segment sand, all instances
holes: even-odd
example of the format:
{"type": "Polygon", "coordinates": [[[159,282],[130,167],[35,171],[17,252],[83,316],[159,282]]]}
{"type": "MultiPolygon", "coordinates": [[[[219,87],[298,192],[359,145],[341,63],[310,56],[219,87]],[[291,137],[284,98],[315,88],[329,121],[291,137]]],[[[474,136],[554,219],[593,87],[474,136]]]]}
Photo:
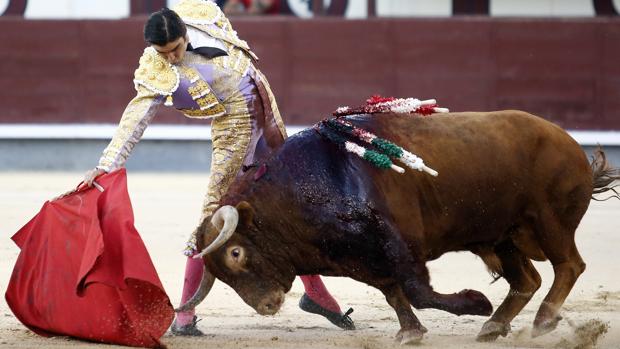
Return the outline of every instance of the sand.
{"type": "MultiPolygon", "coordinates": [[[[593,201],[577,232],[577,244],[587,265],[586,271],[577,282],[561,311],[564,318],[553,333],[532,339],[530,335],[531,325],[537,308],[554,278],[549,262],[535,263],[543,279],[543,285],[525,309],[513,320],[511,334],[492,343],[477,343],[475,337],[486,318],[473,316],[456,316],[437,310],[415,311],[429,331],[419,348],[559,348],[563,349],[620,348],[620,200],[611,200],[606,202],[593,201]]],[[[322,317],[305,313],[296,306],[304,287],[296,281],[281,311],[275,316],[266,317],[256,314],[231,288],[217,281],[210,295],[196,310],[202,321],[198,325],[207,335],[200,338],[182,338],[165,335],[162,340],[169,348],[391,348],[401,347],[393,339],[400,327],[395,314],[377,290],[346,278],[325,278],[326,284],[344,308],[353,307],[357,330],[345,332],[333,326],[322,317]]],[[[206,175],[129,173],[128,177],[130,193],[135,211],[136,225],[151,255],[165,288],[175,305],[180,299],[184,258],[180,253],[187,234],[192,231],[196,223],[206,185],[206,175]]],[[[32,173],[0,173],[0,290],[4,294],[19,250],[9,238],[37,212],[44,201],[72,188],[81,180],[82,174],[46,172],[32,173]]],[[[466,288],[477,289],[486,294],[496,308],[508,290],[507,282],[501,280],[491,284],[492,279],[479,259],[468,253],[451,253],[429,264],[433,287],[442,292],[454,292],[466,288]]],[[[23,326],[12,314],[3,298],[0,304],[0,348],[112,348],[116,346],[89,343],[64,337],[48,338],[37,336],[23,326]]]]}

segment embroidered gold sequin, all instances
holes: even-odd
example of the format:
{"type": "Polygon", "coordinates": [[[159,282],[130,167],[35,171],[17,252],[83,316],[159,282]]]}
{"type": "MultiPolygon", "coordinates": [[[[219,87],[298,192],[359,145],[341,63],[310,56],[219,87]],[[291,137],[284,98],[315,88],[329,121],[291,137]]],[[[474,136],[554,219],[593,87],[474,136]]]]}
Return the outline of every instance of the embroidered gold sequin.
{"type": "Polygon", "coordinates": [[[123,166],[134,147],[138,142],[145,129],[157,110],[157,106],[161,103],[161,97],[145,87],[140,85],[136,86],[137,94],[135,98],[130,101],[125,110],[118,126],[111,141],[104,151],[102,156],[99,161],[98,167],[108,171],[110,171],[123,166]]]}
{"type": "Polygon", "coordinates": [[[247,152],[247,148],[251,141],[252,128],[251,123],[251,118],[246,107],[240,104],[246,104],[240,100],[238,108],[241,112],[238,114],[229,114],[221,118],[214,119],[211,130],[213,146],[212,164],[209,184],[203,206],[203,217],[209,216],[218,205],[217,203],[227,190],[240,169],[247,152]]]}
{"type": "Polygon", "coordinates": [[[205,24],[215,24],[220,18],[225,17],[220,9],[215,2],[204,0],[181,0],[173,9],[176,13],[186,21],[193,22],[201,22],[205,24]]]}
{"type": "Polygon", "coordinates": [[[238,49],[233,49],[230,57],[233,63],[232,65],[232,69],[240,74],[245,75],[245,74],[251,63],[250,58],[242,51],[238,49]]]}
{"type": "Polygon", "coordinates": [[[226,114],[227,112],[226,108],[222,104],[218,104],[210,108],[205,110],[195,109],[180,109],[179,111],[183,113],[186,117],[198,119],[215,118],[226,114]]]}
{"type": "Polygon", "coordinates": [[[146,47],[139,61],[139,65],[134,74],[134,84],[143,86],[155,93],[166,96],[170,96],[175,92],[179,85],[180,76],[177,68],[169,63],[152,47],[146,47]]]}
{"type": "Polygon", "coordinates": [[[211,92],[211,90],[208,84],[203,80],[198,80],[194,85],[189,87],[188,91],[193,100],[196,100],[204,96],[205,96],[211,92]]]}
{"type": "MultiPolygon", "coordinates": [[[[221,118],[213,120],[211,131],[213,148],[211,171],[209,178],[209,182],[203,204],[202,213],[199,224],[204,219],[212,215],[215,210],[219,205],[219,201],[226,192],[240,170],[248,150],[251,140],[252,131],[251,118],[247,107],[243,107],[244,101],[238,100],[233,104],[239,104],[237,109],[246,111],[239,114],[229,114],[221,118]]],[[[188,246],[184,253],[191,255],[194,251],[196,244],[196,235],[192,232],[186,245],[188,246]]]]}
{"type": "Polygon", "coordinates": [[[193,83],[197,82],[200,78],[200,74],[199,73],[195,68],[187,66],[181,66],[181,71],[184,76],[192,83],[193,83]]]}
{"type": "Polygon", "coordinates": [[[208,94],[205,96],[197,99],[196,102],[199,106],[201,110],[205,110],[213,107],[219,103],[217,99],[214,94],[208,94]]]}
{"type": "Polygon", "coordinates": [[[217,66],[221,69],[227,70],[231,70],[243,76],[246,74],[252,62],[250,57],[246,53],[246,52],[232,45],[228,45],[228,49],[229,53],[227,56],[219,56],[211,60],[213,64],[217,66]]]}

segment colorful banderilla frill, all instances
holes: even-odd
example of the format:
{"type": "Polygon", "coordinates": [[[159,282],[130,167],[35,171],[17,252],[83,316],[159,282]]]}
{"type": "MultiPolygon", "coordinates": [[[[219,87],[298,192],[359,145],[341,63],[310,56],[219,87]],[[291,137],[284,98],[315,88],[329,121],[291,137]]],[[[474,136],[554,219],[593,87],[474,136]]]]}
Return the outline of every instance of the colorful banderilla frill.
{"type": "Polygon", "coordinates": [[[350,123],[338,118],[333,119],[328,119],[321,122],[325,127],[317,128],[318,132],[331,141],[344,147],[347,151],[355,154],[367,161],[377,168],[386,169],[390,168],[399,173],[405,173],[404,169],[394,164],[390,158],[398,159],[408,167],[419,171],[423,171],[433,176],[437,176],[438,172],[425,165],[423,160],[419,157],[397,145],[385,139],[379,137],[365,130],[354,126],[350,123]],[[370,150],[348,140],[344,137],[354,137],[375,147],[379,151],[370,150]]]}
{"type": "Polygon", "coordinates": [[[352,108],[348,106],[340,107],[334,112],[332,114],[336,117],[358,114],[386,113],[391,112],[398,113],[411,114],[430,115],[436,113],[446,113],[450,111],[446,108],[439,107],[435,99],[421,100],[414,98],[405,98],[383,97],[378,95],[374,95],[366,100],[364,105],[352,108]]]}

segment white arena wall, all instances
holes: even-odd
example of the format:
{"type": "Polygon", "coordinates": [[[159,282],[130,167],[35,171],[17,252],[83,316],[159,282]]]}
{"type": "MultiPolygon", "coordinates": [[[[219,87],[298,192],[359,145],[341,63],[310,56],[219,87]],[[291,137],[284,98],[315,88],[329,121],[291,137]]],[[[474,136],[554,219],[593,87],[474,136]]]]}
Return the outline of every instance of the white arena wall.
{"type": "MultiPolygon", "coordinates": [[[[95,166],[99,158],[117,125],[53,124],[38,125],[34,124],[0,124],[0,171],[85,171],[95,166]]],[[[180,172],[209,172],[211,156],[211,141],[210,126],[182,125],[155,125],[148,126],[141,141],[134,150],[127,164],[128,171],[180,172]]],[[[579,143],[587,154],[591,154],[598,145],[602,145],[609,159],[616,167],[620,167],[620,131],[588,131],[572,130],[568,133],[579,143]]],[[[301,131],[305,127],[287,127],[288,134],[293,135],[301,131]]]]}

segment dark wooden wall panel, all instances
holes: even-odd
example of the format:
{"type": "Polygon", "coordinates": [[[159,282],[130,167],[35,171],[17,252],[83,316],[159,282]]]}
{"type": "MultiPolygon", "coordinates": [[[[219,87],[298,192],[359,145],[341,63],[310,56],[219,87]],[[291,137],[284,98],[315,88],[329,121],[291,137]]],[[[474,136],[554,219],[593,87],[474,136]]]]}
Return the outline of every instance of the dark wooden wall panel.
{"type": "Polygon", "coordinates": [[[293,63],[290,71],[289,98],[283,105],[283,110],[292,111],[286,114],[293,123],[303,123],[307,112],[313,112],[319,119],[326,116],[338,106],[353,103],[359,103],[361,96],[367,96],[387,85],[391,68],[390,64],[386,64],[380,57],[389,57],[389,45],[382,39],[387,37],[387,25],[378,21],[368,25],[357,21],[345,22],[338,20],[325,20],[320,27],[310,21],[291,23],[289,30],[291,37],[289,57],[293,63]]]}
{"type": "Polygon", "coordinates": [[[587,126],[596,116],[594,105],[597,96],[596,85],[600,62],[601,41],[598,35],[598,23],[578,22],[571,26],[561,21],[551,23],[540,21],[524,23],[510,21],[503,23],[495,23],[492,42],[497,64],[497,108],[516,108],[535,112],[566,127],[578,128],[587,126]]]}
{"type": "Polygon", "coordinates": [[[259,58],[257,65],[267,76],[270,84],[274,91],[278,91],[277,99],[280,109],[289,98],[289,90],[291,65],[292,61],[289,57],[289,43],[288,22],[283,18],[274,18],[269,21],[262,21],[261,18],[249,18],[244,21],[234,21],[235,28],[250,45],[255,53],[259,58]],[[256,45],[259,41],[261,45],[256,45]]]}
{"type": "Polygon", "coordinates": [[[489,37],[490,25],[489,21],[445,21],[439,22],[427,20],[421,21],[408,21],[403,20],[392,23],[395,40],[392,46],[401,48],[394,51],[396,56],[396,96],[415,96],[419,98],[437,98],[440,104],[447,106],[459,106],[458,110],[489,110],[489,99],[492,93],[492,79],[495,68],[491,58],[489,37]]]}
{"type": "MultiPolygon", "coordinates": [[[[288,124],[307,125],[325,117],[338,106],[359,104],[370,95],[377,93],[389,96],[428,98],[437,98],[441,104],[454,110],[522,109],[543,116],[568,128],[591,129],[620,129],[620,20],[612,18],[572,19],[502,19],[483,17],[432,19],[394,19],[344,20],[333,18],[306,20],[284,17],[234,18],[233,24],[242,38],[247,40],[261,59],[258,64],[268,77],[288,124]]],[[[117,122],[126,104],[133,96],[133,72],[143,48],[142,27],[145,16],[117,21],[39,21],[8,18],[0,21],[0,74],[0,123],[117,122]]],[[[205,123],[185,118],[167,108],[163,108],[154,121],[160,123],[205,123]]]]}
{"type": "MultiPolygon", "coordinates": [[[[80,63],[80,90],[85,108],[84,112],[74,116],[71,122],[115,122],[119,120],[124,107],[134,94],[133,81],[133,73],[138,63],[137,58],[141,55],[144,45],[140,24],[133,21],[82,21],[80,28],[80,46],[83,53],[80,63]]],[[[159,121],[174,122],[176,118],[169,118],[170,111],[158,116],[159,121]]]]}
{"type": "Polygon", "coordinates": [[[599,28],[599,35],[602,39],[601,62],[599,67],[598,80],[599,103],[598,107],[597,122],[600,122],[605,127],[618,129],[620,121],[620,22],[616,21],[613,25],[599,28]]]}

